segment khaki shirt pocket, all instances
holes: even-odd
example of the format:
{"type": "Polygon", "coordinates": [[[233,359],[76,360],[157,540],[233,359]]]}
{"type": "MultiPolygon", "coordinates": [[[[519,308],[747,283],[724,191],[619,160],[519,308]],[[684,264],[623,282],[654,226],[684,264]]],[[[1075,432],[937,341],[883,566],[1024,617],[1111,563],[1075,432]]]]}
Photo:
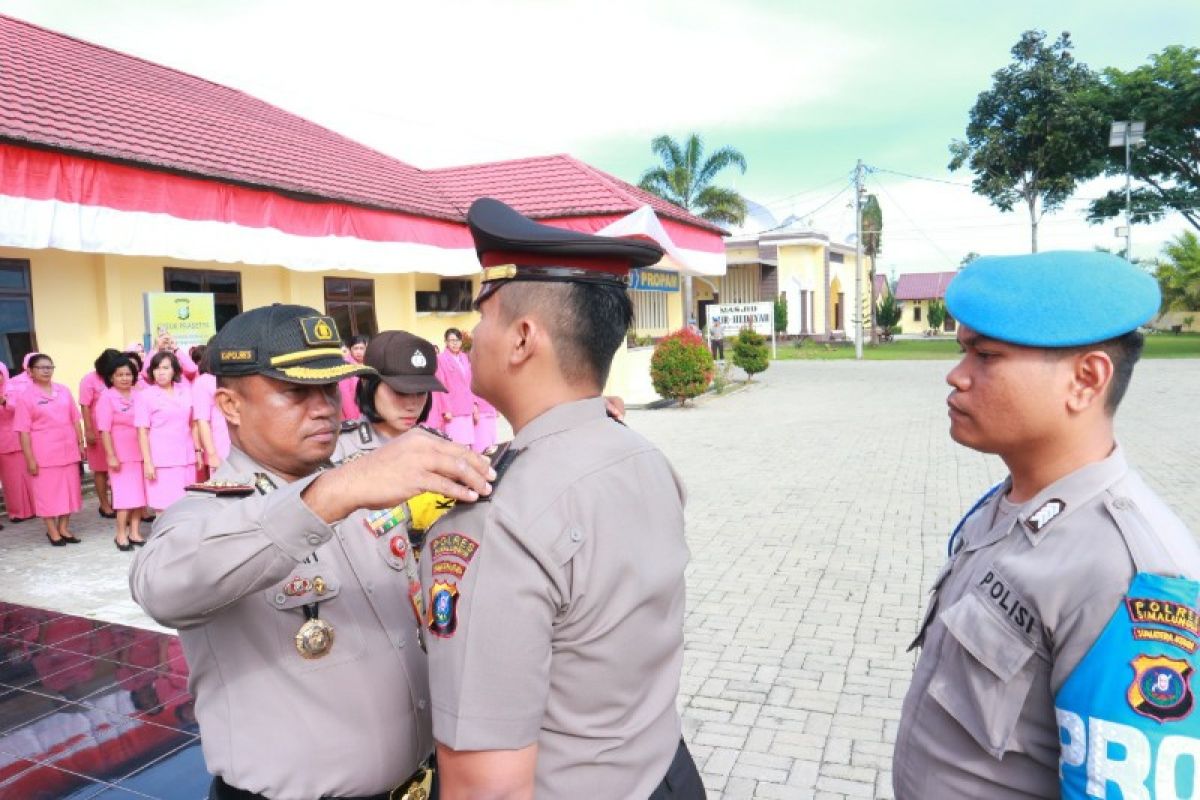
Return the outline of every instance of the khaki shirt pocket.
{"type": "Polygon", "coordinates": [[[344,605],[342,581],[331,566],[303,564],[289,578],[270,587],[261,593],[269,608],[264,612],[281,665],[295,672],[311,672],[357,659],[362,655],[362,637],[358,622],[344,605]],[[295,643],[296,635],[306,621],[303,606],[318,602],[318,616],[332,626],[334,631],[333,645],[326,655],[313,659],[305,659],[299,654],[295,643]]]}
{"type": "Polygon", "coordinates": [[[1035,644],[1023,637],[1009,624],[988,608],[979,597],[972,592],[944,610],[939,617],[947,629],[936,671],[927,691],[971,736],[989,754],[998,759],[1013,748],[1013,735],[1041,659],[1035,644]]]}

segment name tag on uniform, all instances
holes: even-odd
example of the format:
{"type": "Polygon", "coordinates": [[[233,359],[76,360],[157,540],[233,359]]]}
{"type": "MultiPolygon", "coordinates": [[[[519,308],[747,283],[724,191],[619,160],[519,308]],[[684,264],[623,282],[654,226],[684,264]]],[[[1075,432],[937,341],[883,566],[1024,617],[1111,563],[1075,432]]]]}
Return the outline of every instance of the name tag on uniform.
{"type": "Polygon", "coordinates": [[[1032,606],[1013,588],[1011,582],[993,565],[986,568],[974,587],[974,591],[989,605],[999,612],[1025,639],[1033,639],[1040,628],[1041,624],[1032,606]]]}

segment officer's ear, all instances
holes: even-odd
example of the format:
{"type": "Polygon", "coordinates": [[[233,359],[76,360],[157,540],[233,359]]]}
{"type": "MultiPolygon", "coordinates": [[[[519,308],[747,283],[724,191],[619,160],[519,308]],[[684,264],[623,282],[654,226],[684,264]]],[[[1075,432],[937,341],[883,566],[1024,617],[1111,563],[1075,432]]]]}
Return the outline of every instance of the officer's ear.
{"type": "Polygon", "coordinates": [[[226,419],[227,423],[235,426],[240,425],[240,415],[243,399],[239,390],[239,381],[235,379],[223,379],[216,390],[214,397],[214,402],[218,409],[226,419]]]}
{"type": "Polygon", "coordinates": [[[531,360],[543,348],[544,327],[536,317],[527,313],[515,318],[510,327],[508,362],[510,367],[519,368],[531,360]]]}
{"type": "Polygon", "coordinates": [[[1073,412],[1081,413],[1095,406],[1103,407],[1114,375],[1114,364],[1108,353],[1103,350],[1084,350],[1068,360],[1073,369],[1067,397],[1067,409],[1073,412]]]}

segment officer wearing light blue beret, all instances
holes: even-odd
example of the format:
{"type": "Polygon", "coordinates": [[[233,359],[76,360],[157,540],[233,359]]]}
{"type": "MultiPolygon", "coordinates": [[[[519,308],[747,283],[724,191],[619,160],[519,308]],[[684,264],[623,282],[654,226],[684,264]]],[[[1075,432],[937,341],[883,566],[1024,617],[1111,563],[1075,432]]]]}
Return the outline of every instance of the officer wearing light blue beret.
{"type": "Polygon", "coordinates": [[[1128,465],[1114,437],[1113,420],[1143,347],[1139,328],[1157,312],[1161,300],[1151,276],[1113,255],[1095,252],[1052,252],[1025,256],[979,258],[964,269],[947,287],[946,308],[959,323],[958,340],[964,355],[947,376],[950,435],[959,444],[1001,457],[1010,475],[971,509],[950,538],[947,563],[934,581],[932,598],[913,646],[921,649],[902,711],[895,751],[893,780],[896,798],[1112,798],[1197,797],[1200,726],[1192,685],[1200,640],[1200,550],[1190,532],[1128,465]]]}

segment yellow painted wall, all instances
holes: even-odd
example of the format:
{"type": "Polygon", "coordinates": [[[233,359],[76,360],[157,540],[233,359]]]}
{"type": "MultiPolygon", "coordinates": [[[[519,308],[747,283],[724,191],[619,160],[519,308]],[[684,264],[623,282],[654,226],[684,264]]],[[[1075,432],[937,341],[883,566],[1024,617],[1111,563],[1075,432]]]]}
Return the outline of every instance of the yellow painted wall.
{"type": "Polygon", "coordinates": [[[790,331],[799,332],[802,314],[799,304],[800,288],[813,292],[812,309],[812,318],[809,322],[809,333],[823,334],[825,327],[827,289],[824,284],[824,248],[817,245],[781,245],[778,249],[778,273],[779,291],[787,293],[789,299],[788,318],[790,331]]]}
{"type": "Polygon", "coordinates": [[[928,322],[928,300],[907,300],[901,302],[902,310],[900,325],[901,334],[923,334],[929,329],[928,322]],[[914,309],[920,309],[920,322],[914,320],[914,309]]]}

